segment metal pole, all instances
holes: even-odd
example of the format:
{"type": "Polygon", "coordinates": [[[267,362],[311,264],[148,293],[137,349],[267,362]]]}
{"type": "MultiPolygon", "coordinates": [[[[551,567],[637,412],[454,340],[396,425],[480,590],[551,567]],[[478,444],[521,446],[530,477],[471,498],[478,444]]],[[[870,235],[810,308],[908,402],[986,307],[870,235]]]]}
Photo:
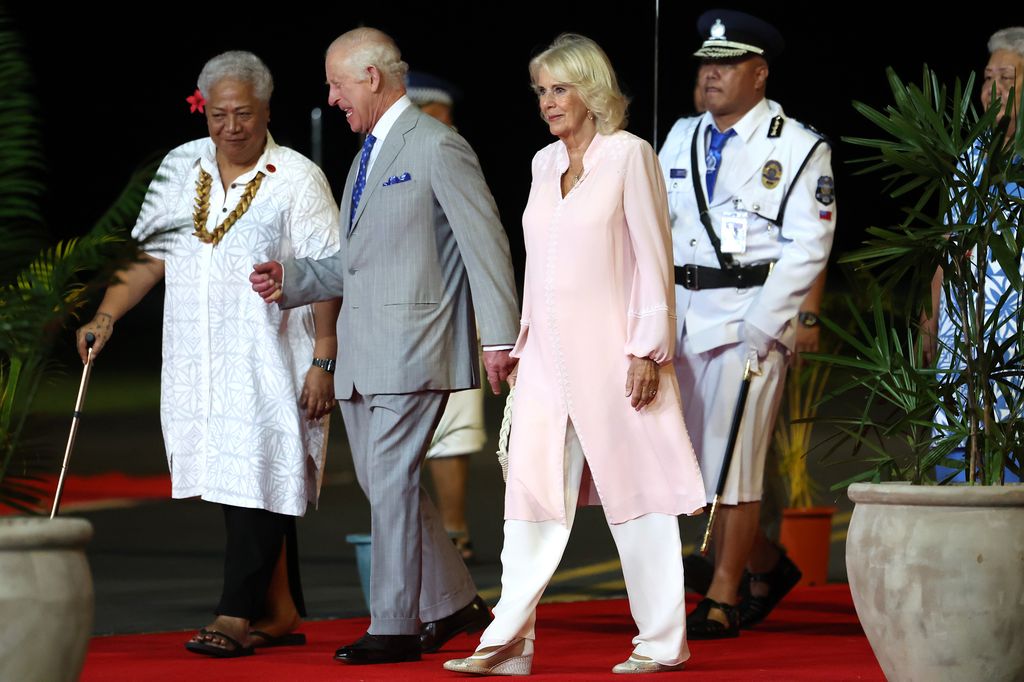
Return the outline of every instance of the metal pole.
{"type": "Polygon", "coordinates": [[[660,43],[659,39],[660,31],[660,0],[655,0],[654,52],[653,77],[653,135],[652,144],[656,151],[659,145],[658,132],[659,79],[659,65],[660,43]]]}
{"type": "Polygon", "coordinates": [[[323,141],[322,118],[322,110],[318,107],[311,109],[311,160],[319,167],[323,168],[323,141]]]}
{"type": "Polygon", "coordinates": [[[75,405],[71,428],[65,451],[60,475],[50,515],[51,519],[55,518],[58,512],[71,454],[76,437],[81,415],[82,408],[91,372],[93,356],[93,346],[96,337],[90,332],[85,335],[88,351],[87,359],[85,364],[75,405]]]}

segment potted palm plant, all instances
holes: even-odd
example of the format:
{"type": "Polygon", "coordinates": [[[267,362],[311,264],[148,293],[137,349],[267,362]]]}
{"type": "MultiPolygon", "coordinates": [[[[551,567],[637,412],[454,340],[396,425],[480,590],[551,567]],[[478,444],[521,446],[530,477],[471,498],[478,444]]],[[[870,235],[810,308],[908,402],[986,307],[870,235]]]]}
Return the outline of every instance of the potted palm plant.
{"type": "Polygon", "coordinates": [[[896,226],[870,228],[865,246],[844,258],[874,275],[869,314],[850,304],[854,332],[830,319],[823,322],[851,348],[849,355],[818,356],[848,377],[829,397],[845,396],[858,409],[848,417],[828,419],[854,448],[865,470],[845,483],[855,504],[845,549],[850,586],[861,623],[888,680],[1022,680],[1024,671],[1024,487],[1004,483],[1007,473],[1019,475],[1024,441],[1024,400],[1020,390],[1024,368],[1020,330],[1021,258],[1024,234],[1019,228],[1024,207],[1024,126],[1016,92],[983,111],[973,106],[974,78],[947,87],[925,66],[921,84],[906,84],[891,70],[887,73],[893,101],[882,111],[857,102],[853,104],[882,134],[877,138],[849,138],[845,141],[873,151],[863,172],[881,173],[889,195],[904,204],[904,219],[896,226]],[[939,366],[928,363],[928,335],[918,322],[921,311],[928,320],[935,309],[946,328],[938,342],[939,366]],[[939,464],[962,474],[965,482],[956,484],[953,475],[936,473],[939,464]],[[941,294],[934,309],[930,283],[941,281],[941,294]],[[994,286],[997,270],[1003,286],[994,286]]]}
{"type": "Polygon", "coordinates": [[[93,589],[84,549],[93,532],[90,524],[82,519],[32,517],[44,492],[38,477],[42,465],[56,465],[57,457],[46,458],[30,449],[23,434],[33,398],[47,371],[54,341],[72,315],[87,302],[96,284],[111,276],[112,269],[136,256],[138,245],[124,236],[124,228],[137,212],[152,170],[140,171],[97,225],[81,238],[55,243],[47,236],[40,207],[45,188],[39,177],[43,167],[36,106],[30,94],[30,75],[9,19],[0,11],[0,243],[4,243],[0,255],[0,506],[24,514],[0,517],[0,667],[6,680],[75,680],[83,662],[92,625],[93,589]]]}

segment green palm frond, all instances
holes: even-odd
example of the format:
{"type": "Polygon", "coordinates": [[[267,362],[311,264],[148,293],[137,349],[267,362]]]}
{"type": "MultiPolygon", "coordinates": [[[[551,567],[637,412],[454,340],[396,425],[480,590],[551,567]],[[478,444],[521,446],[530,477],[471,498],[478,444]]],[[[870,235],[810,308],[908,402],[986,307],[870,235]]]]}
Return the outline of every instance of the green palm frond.
{"type": "Polygon", "coordinates": [[[21,41],[13,30],[10,19],[0,11],[0,242],[5,246],[0,252],[0,283],[5,282],[10,273],[18,271],[47,240],[40,207],[45,188],[42,177],[45,166],[39,129],[37,104],[31,94],[32,78],[22,53],[21,41]]]}
{"type": "Polygon", "coordinates": [[[864,246],[841,259],[873,277],[871,315],[861,315],[858,307],[850,306],[857,331],[848,332],[823,317],[849,347],[847,355],[818,356],[819,360],[840,368],[850,377],[844,385],[829,392],[831,398],[859,390],[858,414],[830,419],[864,459],[865,471],[849,481],[897,479],[928,482],[936,465],[951,462],[950,452],[966,444],[969,461],[956,464],[983,483],[997,483],[1005,468],[1020,471],[1024,421],[1024,404],[1019,387],[1024,370],[1024,346],[1020,331],[1007,341],[999,341],[1009,321],[1024,329],[1024,311],[1011,294],[1024,286],[1020,273],[1024,242],[1024,199],[1008,191],[1008,185],[1024,186],[1024,99],[1012,90],[1006,103],[981,112],[973,105],[974,77],[948,87],[925,65],[921,84],[906,83],[891,69],[887,70],[892,102],[882,110],[855,101],[854,107],[881,131],[879,138],[844,138],[846,142],[869,149],[869,155],[859,161],[863,171],[878,174],[890,197],[906,203],[900,224],[870,228],[864,246]],[[917,314],[932,307],[930,283],[938,268],[942,271],[945,313],[957,333],[943,351],[954,359],[943,373],[923,365],[917,314]],[[1013,290],[987,300],[984,286],[987,258],[997,261],[1013,290]],[[994,419],[994,405],[999,397],[1008,405],[1009,419],[994,419]],[[905,306],[886,314],[884,303],[897,291],[905,306]],[[1016,133],[1010,140],[1006,136],[1011,116],[1016,116],[1016,133]]]}
{"type": "Polygon", "coordinates": [[[39,209],[44,187],[40,179],[44,168],[38,129],[38,110],[30,92],[31,79],[10,21],[0,7],[0,243],[4,243],[0,255],[0,503],[29,512],[43,491],[33,483],[39,460],[29,455],[23,439],[24,424],[40,382],[47,371],[53,341],[90,298],[113,278],[115,272],[140,257],[141,245],[128,235],[158,165],[150,161],[130,178],[125,189],[91,229],[82,236],[53,244],[49,238],[39,209]]]}

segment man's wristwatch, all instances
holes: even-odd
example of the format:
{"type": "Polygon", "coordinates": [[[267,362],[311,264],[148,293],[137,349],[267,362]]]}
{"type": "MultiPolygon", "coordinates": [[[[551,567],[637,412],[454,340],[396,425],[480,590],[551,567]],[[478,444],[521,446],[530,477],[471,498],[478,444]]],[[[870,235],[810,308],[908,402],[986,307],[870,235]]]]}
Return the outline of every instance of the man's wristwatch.
{"type": "Polygon", "coordinates": [[[318,358],[314,357],[312,361],[312,365],[320,368],[330,374],[335,374],[336,359],[318,358]]]}
{"type": "Polygon", "coordinates": [[[819,323],[819,318],[817,314],[809,311],[802,311],[798,313],[798,321],[802,326],[810,328],[817,326],[819,323]]]}

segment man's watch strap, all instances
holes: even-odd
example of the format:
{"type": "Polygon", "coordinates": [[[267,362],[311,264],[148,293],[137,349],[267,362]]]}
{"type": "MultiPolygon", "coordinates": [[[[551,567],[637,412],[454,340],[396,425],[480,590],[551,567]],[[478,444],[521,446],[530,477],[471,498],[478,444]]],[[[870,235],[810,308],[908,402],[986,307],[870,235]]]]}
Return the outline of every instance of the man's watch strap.
{"type": "Polygon", "coordinates": [[[320,368],[330,374],[335,374],[336,359],[320,358],[313,357],[312,365],[320,368]]]}

